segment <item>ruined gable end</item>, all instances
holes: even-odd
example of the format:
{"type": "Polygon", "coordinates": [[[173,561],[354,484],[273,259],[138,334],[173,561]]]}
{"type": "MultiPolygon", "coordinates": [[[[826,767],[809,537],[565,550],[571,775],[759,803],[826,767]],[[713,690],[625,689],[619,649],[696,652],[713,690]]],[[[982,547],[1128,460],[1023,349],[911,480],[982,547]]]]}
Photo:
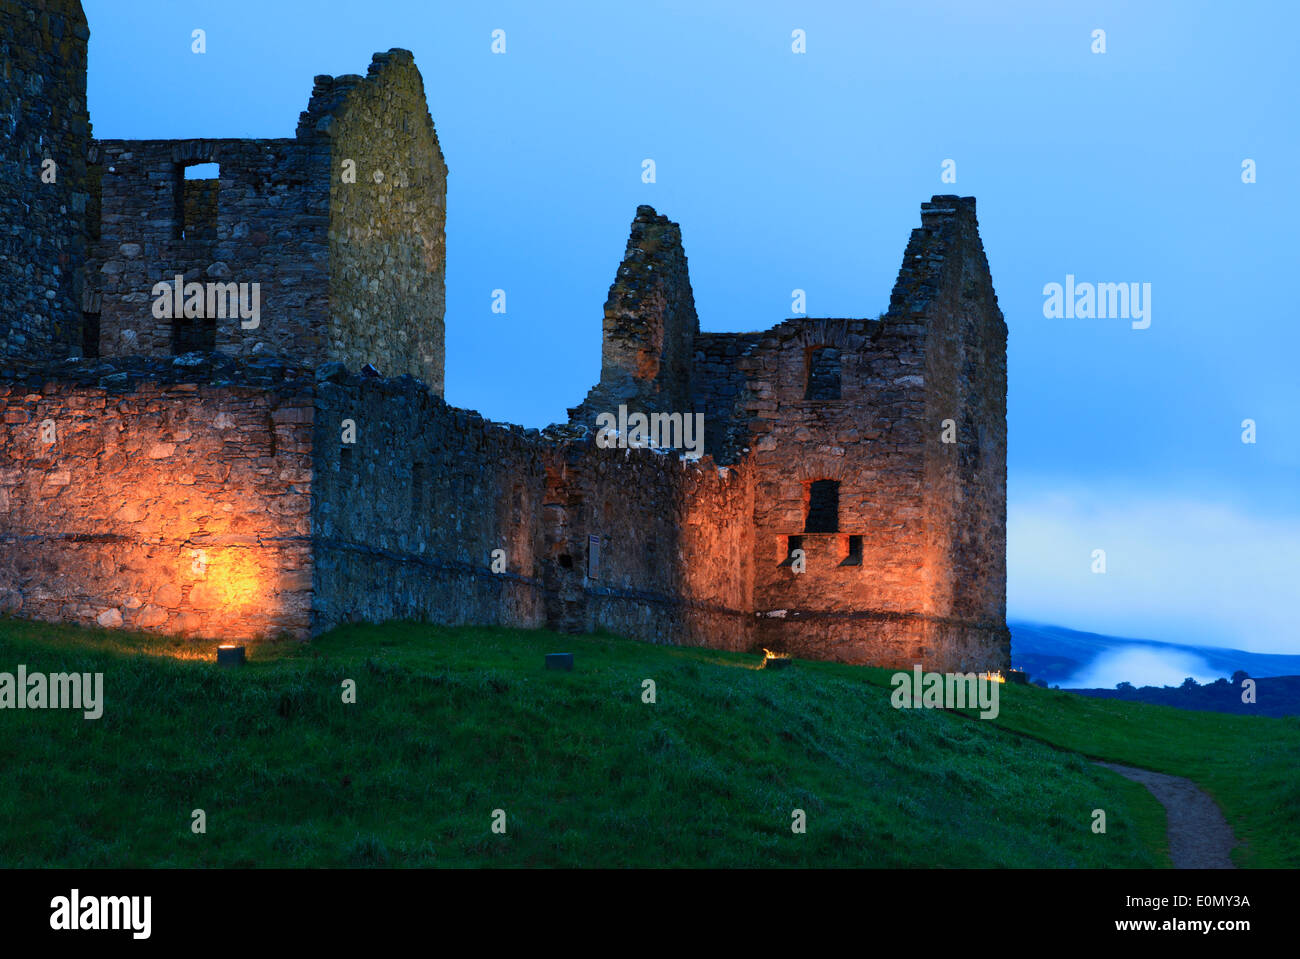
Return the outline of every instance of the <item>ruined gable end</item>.
{"type": "Polygon", "coordinates": [[[700,329],[679,225],[656,213],[652,207],[644,205],[637,208],[626,249],[604,308],[601,379],[580,406],[570,411],[570,423],[591,427],[597,414],[616,411],[621,403],[631,412],[690,412],[693,397],[691,381],[696,339],[700,329]]]}
{"type": "Polygon", "coordinates": [[[354,368],[370,363],[389,375],[411,374],[441,396],[444,382],[445,240],[447,169],[426,102],[422,77],[409,50],[394,49],[375,55],[366,76],[316,77],[311,102],[299,125],[299,137],[329,142],[329,298],[328,348],[331,356],[354,368]]]}

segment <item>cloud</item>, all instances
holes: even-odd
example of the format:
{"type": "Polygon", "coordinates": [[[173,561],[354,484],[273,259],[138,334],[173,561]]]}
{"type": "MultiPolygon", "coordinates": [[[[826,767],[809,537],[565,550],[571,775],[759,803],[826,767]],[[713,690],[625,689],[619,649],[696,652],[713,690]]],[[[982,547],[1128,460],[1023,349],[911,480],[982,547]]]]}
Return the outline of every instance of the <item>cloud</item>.
{"type": "Polygon", "coordinates": [[[1232,506],[1181,498],[1057,488],[1010,498],[1008,518],[1008,614],[1012,618],[1045,622],[1113,635],[1277,653],[1300,653],[1295,596],[1300,560],[1300,519],[1252,515],[1232,506]],[[1105,550],[1106,573],[1091,573],[1093,550],[1105,550]]]}
{"type": "Polygon", "coordinates": [[[1157,647],[1139,646],[1103,652],[1092,662],[1060,684],[1063,688],[1113,688],[1122,680],[1137,686],[1179,686],[1189,675],[1202,685],[1212,682],[1220,676],[1200,657],[1186,652],[1157,647]]]}

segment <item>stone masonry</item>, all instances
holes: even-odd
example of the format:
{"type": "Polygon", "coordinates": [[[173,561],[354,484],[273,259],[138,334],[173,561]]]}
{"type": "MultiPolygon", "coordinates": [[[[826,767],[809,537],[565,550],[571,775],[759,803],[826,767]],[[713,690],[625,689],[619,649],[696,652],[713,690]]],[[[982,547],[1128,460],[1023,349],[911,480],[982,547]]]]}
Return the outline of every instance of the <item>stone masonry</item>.
{"type": "Polygon", "coordinates": [[[87,23],[79,4],[52,0],[0,0],[0,213],[0,299],[6,314],[0,330],[0,361],[34,355],[64,355],[78,344],[81,327],[82,273],[87,254],[86,214],[92,188],[87,159],[91,129],[86,103],[87,23]]]}
{"type": "Polygon", "coordinates": [[[539,431],[489,421],[443,400],[446,167],[413,58],[403,49],[375,55],[367,76],[318,77],[291,139],[92,140],[85,105],[86,24],[77,0],[0,1],[5,84],[0,123],[11,135],[0,155],[0,468],[0,612],[210,640],[313,636],[340,623],[401,618],[579,631],[603,629],[649,641],[937,669],[1006,669],[1006,330],[981,246],[973,199],[938,195],[921,207],[886,314],[876,319],[795,317],[762,332],[700,333],[680,226],[646,205],[638,208],[604,310],[601,378],[564,422],[539,431]],[[623,406],[632,413],[704,417],[703,457],[597,429],[597,417],[623,406]],[[169,316],[158,289],[178,277],[203,288],[169,316]],[[257,322],[236,309],[256,283],[257,322]],[[58,163],[57,182],[41,181],[44,160],[58,163]],[[214,163],[218,173],[197,179],[188,167],[214,163]]]}

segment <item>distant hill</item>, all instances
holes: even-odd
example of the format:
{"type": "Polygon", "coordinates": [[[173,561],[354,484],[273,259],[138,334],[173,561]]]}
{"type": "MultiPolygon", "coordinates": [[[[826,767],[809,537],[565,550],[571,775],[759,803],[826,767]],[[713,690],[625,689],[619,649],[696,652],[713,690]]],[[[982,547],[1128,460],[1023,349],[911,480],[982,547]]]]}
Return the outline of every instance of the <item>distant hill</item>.
{"type": "Polygon", "coordinates": [[[1205,685],[1111,689],[1095,688],[1066,690],[1084,696],[1170,706],[1183,709],[1278,717],[1300,714],[1300,675],[1256,679],[1255,703],[1242,702],[1242,686],[1223,679],[1205,685]]]}
{"type": "Polygon", "coordinates": [[[1114,687],[1121,680],[1140,685],[1180,685],[1184,678],[1191,675],[1204,684],[1242,669],[1253,678],[1300,675],[1300,655],[1265,654],[1233,649],[1180,644],[1097,634],[1037,623],[1011,622],[1013,667],[1027,671],[1032,680],[1041,680],[1052,686],[1114,687]]]}

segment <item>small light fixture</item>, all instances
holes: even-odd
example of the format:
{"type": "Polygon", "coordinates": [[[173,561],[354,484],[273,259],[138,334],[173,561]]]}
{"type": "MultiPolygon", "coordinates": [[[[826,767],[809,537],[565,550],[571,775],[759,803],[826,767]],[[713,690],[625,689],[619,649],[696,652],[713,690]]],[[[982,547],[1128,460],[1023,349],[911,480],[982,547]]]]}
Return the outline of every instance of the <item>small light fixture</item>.
{"type": "Polygon", "coordinates": [[[548,670],[557,670],[572,671],[574,663],[574,654],[570,653],[554,653],[545,655],[545,665],[548,670]]]}
{"type": "Polygon", "coordinates": [[[761,669],[778,669],[785,668],[793,664],[793,660],[788,653],[771,651],[764,648],[765,656],[759,667],[761,669]]]}
{"type": "Polygon", "coordinates": [[[225,666],[242,666],[245,662],[245,646],[235,644],[220,644],[217,650],[217,664],[225,666]]]}

